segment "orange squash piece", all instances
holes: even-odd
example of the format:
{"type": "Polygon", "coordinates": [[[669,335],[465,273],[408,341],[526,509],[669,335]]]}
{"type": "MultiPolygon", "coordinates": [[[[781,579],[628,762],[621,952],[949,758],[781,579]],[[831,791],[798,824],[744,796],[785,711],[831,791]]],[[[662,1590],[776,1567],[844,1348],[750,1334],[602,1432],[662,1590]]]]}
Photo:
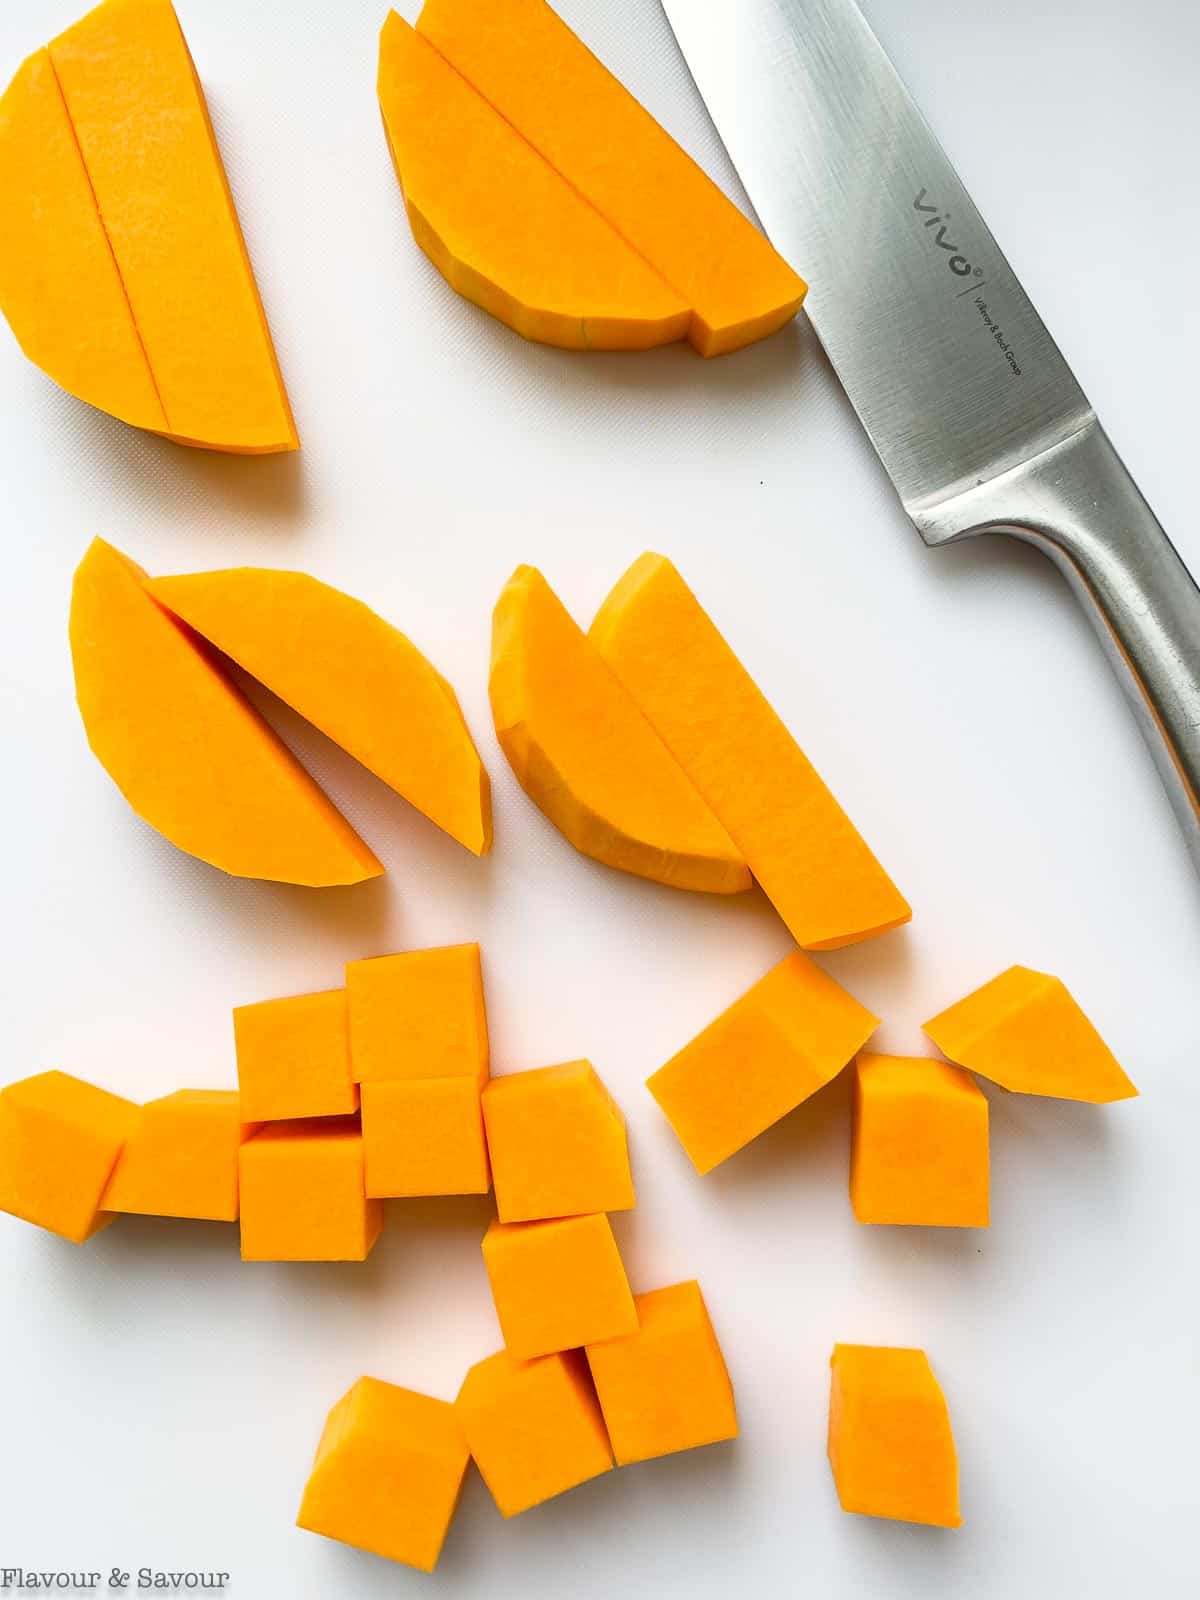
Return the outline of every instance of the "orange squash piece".
{"type": "Polygon", "coordinates": [[[349,962],[346,969],[352,1076],[359,1083],[405,1079],[466,1078],[481,1087],[489,1072],[489,1044],[479,945],[475,942],[399,953],[349,962]]]}
{"type": "Polygon", "coordinates": [[[542,0],[425,0],[417,29],[659,274],[692,310],[688,339],[706,357],[734,350],[771,333],[796,314],[806,286],[749,221],[542,0]]]}
{"type": "Polygon", "coordinates": [[[534,1222],[505,1224],[494,1220],[483,1239],[482,1252],[506,1348],[512,1357],[523,1361],[637,1332],[638,1320],[633,1297],[610,1222],[604,1213],[534,1222]]]}
{"type": "Polygon", "coordinates": [[[242,1122],[237,1091],[182,1089],[146,1104],[117,1161],[100,1204],[108,1212],[236,1222],[238,1215],[238,1160],[241,1143],[258,1133],[258,1124],[242,1122]]]}
{"type": "Polygon", "coordinates": [[[586,1353],[617,1464],[625,1465],[739,1436],[734,1394],[728,1373],[698,1282],[690,1281],[635,1296],[638,1329],[623,1337],[588,1345],[586,1353]]]}
{"type": "Polygon", "coordinates": [[[882,933],[911,919],[911,910],[838,803],[673,565],[664,557],[649,552],[636,561],[607,597],[593,622],[589,635],[727,830],[798,945],[806,949],[833,949],[882,933]]]}
{"type": "Polygon", "coordinates": [[[302,572],[251,568],[241,568],[152,579],[147,586],[154,598],[320,730],[474,854],[481,855],[491,846],[492,830],[489,781],[452,688],[408,638],[358,600],[302,572]]]}
{"type": "Polygon", "coordinates": [[[685,337],[691,317],[689,307],[619,235],[409,24],[390,12],[380,39],[378,93],[386,132],[414,237],[453,288],[526,338],[571,349],[642,349],[685,337]]]}
{"type": "Polygon", "coordinates": [[[850,1191],[855,1218],[861,1223],[936,1226],[987,1227],[989,1223],[989,1125],[987,1100],[969,1073],[941,1061],[863,1053],[855,1062],[850,1191]]]}
{"type": "Polygon", "coordinates": [[[504,1350],[470,1368],[454,1405],[471,1454],[503,1517],[510,1518],[611,1469],[613,1455],[582,1351],[553,1354],[531,1361],[519,1361],[504,1350]]]}
{"type": "Polygon", "coordinates": [[[469,1076],[369,1081],[361,1086],[366,1193],[373,1197],[405,1197],[488,1193],[490,1174],[482,1116],[479,1080],[469,1076]]]}
{"type": "Polygon", "coordinates": [[[368,1256],[384,1223],[381,1201],[365,1197],[362,1136],[356,1119],[331,1118],[270,1123],[241,1147],[239,1164],[241,1252],[244,1261],[360,1261],[368,1256]]]}
{"type": "Polygon", "coordinates": [[[141,1110],[133,1103],[60,1071],[48,1071],[12,1084],[0,1091],[0,1209],[80,1245],[113,1221],[113,1213],[101,1209],[102,1198],[113,1167],[138,1122],[141,1110]]]}
{"type": "Polygon", "coordinates": [[[452,1404],[373,1378],[363,1376],[331,1410],[325,1424],[296,1522],[302,1528],[427,1572],[434,1570],[455,1510],[468,1460],[467,1448],[452,1404]]]}
{"type": "Polygon", "coordinates": [[[185,630],[145,592],[143,570],[103,540],[95,540],[76,571],[71,605],[70,636],[78,703],[91,749],[137,814],[179,848],[231,874],[315,886],[356,883],[381,874],[381,864],[254,709],[185,630]]]}
{"type": "Polygon", "coordinates": [[[878,1026],[878,1020],[801,951],[795,951],[778,963],[646,1082],[699,1174],[713,1169],[834,1078],[845,1067],[878,1026]]]}
{"type": "Polygon", "coordinates": [[[491,1078],[483,1093],[483,1113],[500,1222],[507,1223],[633,1209],[635,1200],[624,1118],[590,1063],[583,1060],[491,1078]]]}
{"type": "Polygon", "coordinates": [[[924,1024],[924,1031],[949,1059],[1011,1091],[1095,1103],[1108,1103],[1139,1094],[1103,1039],[1059,978],[1015,965],[924,1024]]]}
{"type": "Polygon", "coordinates": [[[242,454],[295,450],[298,442],[269,332],[198,78],[170,0],[106,0],[49,44],[50,57],[98,210],[172,439],[242,454]]]}
{"type": "Polygon", "coordinates": [[[730,894],[750,888],[750,872],[735,845],[610,667],[577,626],[537,569],[522,565],[508,582],[495,608],[489,690],[497,735],[520,785],[577,850],[605,864],[673,887],[730,894]]]}
{"type": "Polygon", "coordinates": [[[67,392],[134,426],[165,432],[166,419],[106,235],[48,52],[43,49],[26,59],[0,101],[0,284],[0,305],[24,354],[67,392]]]}
{"type": "Polygon", "coordinates": [[[828,1452],[839,1500],[844,1511],[949,1528],[960,1527],[957,1456],[945,1397],[922,1350],[837,1344],[833,1351],[828,1438],[828,1452]]]}
{"type": "Polygon", "coordinates": [[[233,1009],[233,1020],[242,1116],[256,1122],[349,1114],[359,1109],[359,1092],[351,1074],[345,989],[268,1000],[233,1009]]]}

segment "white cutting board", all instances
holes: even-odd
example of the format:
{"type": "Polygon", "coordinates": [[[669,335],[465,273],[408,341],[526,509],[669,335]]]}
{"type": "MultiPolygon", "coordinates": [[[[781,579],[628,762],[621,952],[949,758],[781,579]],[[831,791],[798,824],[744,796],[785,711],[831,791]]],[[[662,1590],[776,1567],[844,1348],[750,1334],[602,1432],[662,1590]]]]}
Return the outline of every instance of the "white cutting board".
{"type": "MultiPolygon", "coordinates": [[[[804,327],[709,365],[684,349],[588,359],[526,345],[451,293],[410,240],[372,94],[381,0],[181,0],[304,438],[301,456],[250,461],[189,452],[130,431],[60,394],[0,335],[0,469],[6,530],[0,645],[7,754],[4,1078],[57,1065],[136,1097],[233,1081],[231,1005],[337,982],[345,958],[450,940],[482,940],[498,1072],[590,1055],[628,1115],[641,1205],[618,1229],[636,1287],[700,1277],[735,1380],[744,1434],[738,1443],[621,1471],[505,1525],[473,1476],[434,1583],[291,1527],[324,1411],[362,1371],[452,1397],[466,1365],[499,1343],[477,1249],[487,1207],[472,1200],[399,1204],[366,1266],[241,1266],[233,1228],[130,1219],[79,1250],[0,1217],[0,1567],[225,1570],[242,1600],[356,1600],[410,1594],[564,1600],[745,1594],[974,1600],[1184,1600],[1200,1581],[1195,1515],[1200,890],[1149,761],[1085,622],[1039,556],[1002,541],[925,554],[804,327]],[[704,1182],[695,1177],[642,1084],[645,1076],[788,947],[764,902],[710,903],[616,875],[577,857],[519,792],[493,740],[486,698],[490,606],[517,561],[537,562],[584,622],[626,563],[647,546],[672,554],[916,906],[912,930],[827,958],[828,968],[885,1017],[884,1046],[919,1050],[918,1021],[1014,960],[1065,976],[1144,1092],[1108,1110],[993,1095],[994,1225],[983,1234],[857,1228],[846,1201],[847,1104],[839,1084],[704,1182]],[[74,708],[65,627],[70,572],[96,532],[161,572],[248,562],[300,566],[365,598],[408,631],[455,683],[495,781],[497,850],[479,864],[289,716],[281,725],[392,869],[384,882],[318,894],[229,881],[175,852],[133,818],[87,750],[74,708]],[[823,1459],[828,1356],[834,1339],[925,1345],[950,1399],[961,1457],[965,1527],[956,1535],[842,1516],[823,1459]]],[[[1168,529],[1200,570],[1195,482],[1200,260],[1200,12],[1187,0],[871,0],[869,12],[1168,529]]],[[[566,17],[730,191],[741,196],[653,0],[561,0],[566,17]]],[[[75,15],[75,0],[30,0],[0,8],[2,74],[75,15]]]]}

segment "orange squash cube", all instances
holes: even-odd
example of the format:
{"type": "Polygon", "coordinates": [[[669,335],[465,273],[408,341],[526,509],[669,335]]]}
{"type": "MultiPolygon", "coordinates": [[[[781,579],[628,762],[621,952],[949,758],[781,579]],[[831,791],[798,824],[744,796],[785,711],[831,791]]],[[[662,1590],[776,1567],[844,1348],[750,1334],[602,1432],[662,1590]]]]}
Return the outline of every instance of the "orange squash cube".
{"type": "Polygon", "coordinates": [[[146,1104],[112,1172],[101,1203],[106,1211],[234,1222],[238,1217],[238,1163],[241,1144],[258,1132],[258,1124],[242,1124],[237,1091],[182,1089],[146,1104]]]}
{"type": "Polygon", "coordinates": [[[608,1438],[583,1355],[577,1351],[550,1355],[531,1361],[519,1361],[503,1350],[470,1368],[454,1405],[469,1449],[503,1517],[510,1518],[609,1470],[613,1464],[608,1438]]]}
{"type": "Polygon", "coordinates": [[[494,1220],[483,1239],[482,1252],[508,1354],[521,1361],[637,1332],[638,1322],[634,1301],[609,1219],[604,1213],[537,1222],[504,1224],[494,1220]]]}
{"type": "Polygon", "coordinates": [[[358,1088],[351,1075],[346,992],[340,989],[269,1000],[234,1008],[233,1019],[242,1110],[247,1121],[271,1121],[354,1113],[359,1105],[358,1088]]]}
{"type": "Polygon", "coordinates": [[[635,1203],[624,1118],[589,1061],[579,1061],[492,1078],[483,1092],[483,1112],[500,1222],[506,1223],[632,1209],[635,1203]]]}
{"type": "Polygon", "coordinates": [[[366,1192],[371,1197],[427,1196],[488,1193],[490,1178],[478,1083],[472,1076],[366,1082],[361,1086],[366,1192]]]}
{"type": "Polygon", "coordinates": [[[1137,1096],[1138,1091],[1107,1045],[1060,978],[1014,965],[924,1024],[924,1031],[949,1059],[1011,1091],[1095,1103],[1106,1103],[1137,1096]]]}
{"type": "Polygon", "coordinates": [[[989,1222],[989,1121],[987,1100],[969,1073],[939,1060],[862,1053],[855,1064],[850,1190],[855,1217],[861,1223],[986,1227],[989,1222]]]}
{"type": "Polygon", "coordinates": [[[738,1437],[734,1390],[697,1281],[690,1281],[635,1296],[639,1329],[628,1336],[588,1345],[586,1353],[617,1464],[623,1465],[738,1437]]]}
{"type": "Polygon", "coordinates": [[[828,1439],[828,1452],[839,1500],[843,1511],[945,1527],[960,1527],[957,1458],[946,1401],[925,1353],[921,1350],[837,1344],[833,1350],[828,1439]]]}
{"type": "Polygon", "coordinates": [[[362,1377],[329,1412],[296,1520],[299,1527],[428,1572],[434,1569],[455,1509],[469,1456],[452,1404],[369,1377],[362,1377]]]}
{"type": "Polygon", "coordinates": [[[801,951],[794,951],[770,970],[646,1082],[699,1174],[708,1173],[837,1076],[876,1029],[879,1020],[801,951]]]}
{"type": "Polygon", "coordinates": [[[138,1122],[140,1107],[61,1071],[48,1071],[9,1085],[0,1094],[0,1209],[80,1244],[113,1220],[112,1214],[100,1209],[104,1190],[123,1146],[138,1122]]]}
{"type": "Polygon", "coordinates": [[[479,948],[475,943],[413,951],[350,962],[346,969],[352,1073],[356,1082],[469,1076],[482,1084],[488,1073],[488,1037],[479,948]]]}
{"type": "Polygon", "coordinates": [[[243,1260],[282,1261],[363,1260],[368,1255],[383,1225],[382,1203],[365,1195],[363,1142],[356,1118],[270,1123],[241,1147],[239,1164],[241,1247],[243,1260]]]}

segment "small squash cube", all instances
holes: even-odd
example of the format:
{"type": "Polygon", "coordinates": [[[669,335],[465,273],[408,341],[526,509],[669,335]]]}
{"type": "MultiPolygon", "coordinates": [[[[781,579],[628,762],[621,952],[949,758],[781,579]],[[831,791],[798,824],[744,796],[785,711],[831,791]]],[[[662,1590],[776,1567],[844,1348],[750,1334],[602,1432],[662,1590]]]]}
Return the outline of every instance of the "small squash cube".
{"type": "Polygon", "coordinates": [[[637,1332],[587,1347],[587,1357],[617,1463],[623,1465],[737,1437],[738,1427],[734,1397],[728,1372],[698,1284],[690,1281],[636,1296],[637,1332]]]}
{"type": "Polygon", "coordinates": [[[506,1223],[632,1209],[635,1203],[624,1118],[589,1061],[575,1062],[493,1078],[483,1092],[483,1110],[500,1222],[506,1223]]]}
{"type": "Polygon", "coordinates": [[[248,1121],[267,1121],[350,1114],[359,1108],[358,1090],[351,1074],[345,989],[339,989],[269,1000],[233,1009],[233,1017],[242,1113],[248,1121]]]}
{"type": "Polygon", "coordinates": [[[140,1107],[61,1071],[47,1071],[7,1086],[0,1094],[0,1209],[80,1244],[113,1220],[112,1214],[101,1209],[102,1195],[121,1150],[139,1120],[140,1107]]]}
{"type": "Polygon", "coordinates": [[[467,1448],[452,1404],[369,1377],[362,1377],[329,1412],[299,1510],[297,1526],[428,1572],[434,1569],[455,1509],[468,1460],[467,1448]]]}
{"type": "Polygon", "coordinates": [[[374,1198],[488,1193],[491,1183],[477,1079],[466,1076],[365,1082],[361,1087],[366,1193],[374,1198]]]}
{"type": "Polygon", "coordinates": [[[855,1218],[862,1223],[987,1227],[989,1222],[989,1124],[987,1100],[970,1074],[945,1062],[927,1058],[908,1058],[862,1053],[855,1064],[850,1189],[855,1218]]]}
{"type": "Polygon", "coordinates": [[[405,1078],[468,1077],[482,1083],[488,1075],[488,1036],[479,947],[476,943],[412,951],[350,962],[346,969],[352,1074],[357,1083],[405,1078]]]}
{"type": "Polygon", "coordinates": [[[957,1458],[946,1401],[925,1353],[921,1350],[837,1344],[833,1350],[828,1442],[828,1452],[839,1500],[844,1511],[944,1527],[960,1526],[957,1458]]]}
{"type": "Polygon", "coordinates": [[[221,1221],[238,1220],[238,1167],[240,1146],[258,1132],[258,1124],[242,1124],[238,1092],[232,1091],[184,1089],[147,1103],[114,1168],[101,1203],[107,1211],[221,1221]]]}
{"type": "Polygon", "coordinates": [[[356,1118],[270,1123],[240,1148],[240,1201],[241,1251],[243,1260],[348,1261],[365,1259],[378,1236],[383,1222],[382,1202],[365,1196],[363,1142],[356,1118]]]}
{"type": "Polygon", "coordinates": [[[454,1405],[470,1451],[504,1518],[512,1517],[609,1470],[613,1464],[608,1438],[583,1355],[577,1351],[550,1355],[531,1361],[519,1361],[503,1350],[470,1368],[454,1405]]]}
{"type": "Polygon", "coordinates": [[[699,1174],[708,1173],[833,1079],[845,1067],[878,1026],[878,1020],[802,951],[794,951],[773,967],[646,1082],[699,1174]]]}
{"type": "Polygon", "coordinates": [[[482,1252],[508,1354],[518,1359],[528,1359],[634,1333],[639,1325],[634,1300],[608,1216],[600,1214],[526,1223],[492,1223],[483,1239],[482,1252]]]}

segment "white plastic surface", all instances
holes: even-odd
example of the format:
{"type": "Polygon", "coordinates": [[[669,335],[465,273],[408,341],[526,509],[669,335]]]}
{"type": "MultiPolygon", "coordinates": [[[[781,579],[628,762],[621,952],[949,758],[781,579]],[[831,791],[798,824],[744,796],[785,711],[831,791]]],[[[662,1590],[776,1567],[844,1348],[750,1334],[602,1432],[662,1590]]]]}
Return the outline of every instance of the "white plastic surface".
{"type": "MultiPolygon", "coordinates": [[[[482,940],[497,1072],[589,1055],[627,1111],[641,1205],[616,1225],[636,1287],[700,1278],[738,1391],[741,1441],[619,1472],[505,1525],[474,1476],[433,1582],[293,1529],[297,1501],[326,1409],[362,1371],[452,1397],[466,1366],[499,1344],[478,1248],[488,1209],[474,1200],[399,1204],[366,1266],[242,1266],[234,1228],[127,1219],[80,1251],[0,1216],[0,1567],[102,1570],[226,1571],[239,1600],[446,1594],[531,1600],[805,1595],[896,1600],[1182,1600],[1196,1592],[1198,978],[1200,889],[1141,741],[1087,626],[1058,578],[1030,551],[1000,540],[928,555],[905,521],[848,405],[801,325],[739,356],[704,364],[687,349],[589,359],[530,346],[454,296],[411,241],[372,88],[382,0],[181,0],[305,442],[299,457],[249,460],[189,452],[128,430],[60,394],[0,336],[0,460],[6,557],[0,651],[5,760],[4,1079],[55,1064],[136,1097],[234,1081],[230,1006],[336,982],[346,958],[441,941],[482,940]],[[490,606],[515,563],[536,562],[583,621],[634,555],[650,546],[673,555],[916,906],[912,929],[823,959],[885,1022],[884,1047],[918,1050],[920,1020],[1014,960],[1063,975],[1144,1092],[1106,1110],[993,1094],[993,1227],[983,1234],[857,1228],[846,1201],[848,1098],[841,1082],[705,1181],[695,1178],[642,1080],[788,946],[764,901],[708,902],[618,876],[576,856],[518,790],[492,736],[486,693],[490,606]],[[360,595],[411,634],[455,684],[495,781],[497,849],[480,864],[286,713],[279,722],[392,869],[384,882],[322,894],[228,881],[176,852],[134,819],[88,752],[74,707],[65,629],[71,569],[97,532],[162,573],[246,562],[299,566],[360,595]],[[965,1528],[952,1534],[843,1516],[823,1456],[828,1355],[835,1340],[924,1345],[947,1392],[960,1449],[965,1528]]],[[[1200,566],[1195,486],[1200,13],[1188,0],[872,0],[868,10],[1168,530],[1200,566]]],[[[561,0],[567,18],[720,180],[739,192],[653,0],[561,0]]],[[[0,74],[75,15],[74,0],[0,7],[0,74]]]]}

